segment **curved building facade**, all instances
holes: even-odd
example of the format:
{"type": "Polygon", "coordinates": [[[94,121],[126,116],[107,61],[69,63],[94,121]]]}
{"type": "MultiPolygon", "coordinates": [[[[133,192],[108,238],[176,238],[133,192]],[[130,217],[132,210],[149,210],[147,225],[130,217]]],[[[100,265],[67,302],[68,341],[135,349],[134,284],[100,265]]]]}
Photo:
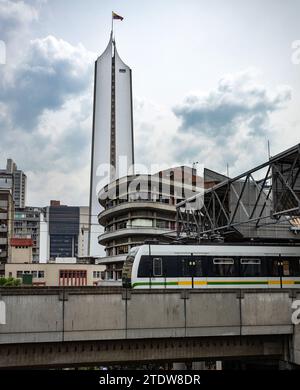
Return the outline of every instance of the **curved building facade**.
{"type": "Polygon", "coordinates": [[[103,209],[98,216],[99,224],[103,226],[104,231],[98,238],[99,244],[105,246],[106,256],[99,263],[106,265],[105,279],[112,281],[121,280],[122,267],[128,252],[131,248],[142,244],[147,240],[157,240],[167,243],[173,241],[176,236],[176,204],[184,199],[200,192],[203,187],[202,179],[196,175],[195,170],[187,167],[176,167],[150,175],[132,175],[123,177],[112,182],[103,187],[99,193],[99,203],[103,209]]]}

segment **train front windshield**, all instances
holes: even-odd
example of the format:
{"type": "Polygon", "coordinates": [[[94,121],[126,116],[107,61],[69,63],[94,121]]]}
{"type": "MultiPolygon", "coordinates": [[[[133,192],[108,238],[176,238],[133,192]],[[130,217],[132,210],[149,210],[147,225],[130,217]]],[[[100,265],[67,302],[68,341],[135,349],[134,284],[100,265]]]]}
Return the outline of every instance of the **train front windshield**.
{"type": "Polygon", "coordinates": [[[122,283],[123,287],[128,288],[132,287],[131,286],[131,281],[132,269],[135,257],[139,248],[140,247],[135,247],[131,249],[124,263],[122,273],[122,283]]]}

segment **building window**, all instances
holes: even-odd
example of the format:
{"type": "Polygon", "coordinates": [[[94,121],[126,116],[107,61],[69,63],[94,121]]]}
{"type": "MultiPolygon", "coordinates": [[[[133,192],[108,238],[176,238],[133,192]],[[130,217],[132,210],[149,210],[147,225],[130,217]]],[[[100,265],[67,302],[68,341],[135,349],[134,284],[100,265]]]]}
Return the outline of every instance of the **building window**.
{"type": "Polygon", "coordinates": [[[45,276],[44,275],[44,271],[38,271],[38,278],[44,278],[45,276]]]}
{"type": "Polygon", "coordinates": [[[124,221],[117,224],[117,229],[125,229],[127,226],[127,221],[124,221]]]}
{"type": "Polygon", "coordinates": [[[122,245],[116,248],[116,250],[117,254],[127,254],[128,252],[128,245],[122,245]]]}
{"type": "Polygon", "coordinates": [[[93,271],[93,278],[101,278],[101,271],[93,271]]]}
{"type": "Polygon", "coordinates": [[[157,220],[156,223],[156,227],[162,229],[168,229],[169,227],[169,222],[164,220],[157,220]]]}
{"type": "Polygon", "coordinates": [[[23,274],[23,271],[17,271],[16,275],[17,277],[18,278],[22,278],[23,274]]]}
{"type": "Polygon", "coordinates": [[[87,285],[87,271],[85,270],[60,270],[59,273],[59,285],[66,286],[83,286],[87,285]]]}
{"type": "Polygon", "coordinates": [[[107,249],[106,253],[107,251],[107,256],[113,256],[113,248],[111,248],[107,249]]]}

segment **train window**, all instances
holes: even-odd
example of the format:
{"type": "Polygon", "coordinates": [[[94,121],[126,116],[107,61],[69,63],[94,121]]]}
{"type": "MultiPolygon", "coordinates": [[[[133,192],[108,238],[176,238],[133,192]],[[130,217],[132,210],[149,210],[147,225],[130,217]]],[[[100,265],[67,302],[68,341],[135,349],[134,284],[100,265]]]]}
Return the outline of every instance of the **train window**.
{"type": "Polygon", "coordinates": [[[271,262],[270,266],[271,266],[270,272],[270,276],[279,276],[279,263],[278,259],[272,259],[271,262]]]}
{"type": "Polygon", "coordinates": [[[259,277],[257,276],[262,276],[261,267],[261,259],[249,258],[243,258],[240,260],[241,268],[241,276],[254,276],[259,277]]]}
{"type": "Polygon", "coordinates": [[[213,261],[213,275],[216,276],[224,277],[229,276],[234,276],[234,259],[230,258],[214,258],[213,261]]]}
{"type": "Polygon", "coordinates": [[[300,276],[300,260],[293,259],[294,269],[294,275],[296,276],[300,276]]]}
{"type": "Polygon", "coordinates": [[[196,277],[200,277],[203,276],[202,262],[201,259],[196,259],[195,262],[195,275],[196,277]]]}
{"type": "Polygon", "coordinates": [[[138,270],[138,277],[150,277],[152,273],[152,265],[150,256],[143,255],[140,260],[138,270]]]}
{"type": "Polygon", "coordinates": [[[163,268],[164,274],[168,277],[177,277],[182,276],[181,273],[182,272],[178,261],[178,257],[176,256],[164,256],[163,261],[163,268]]]}
{"type": "Polygon", "coordinates": [[[282,260],[282,274],[284,277],[295,276],[300,276],[300,260],[296,258],[291,258],[282,260]]]}
{"type": "Polygon", "coordinates": [[[162,258],[153,258],[153,276],[156,277],[162,276],[162,258]]]}
{"type": "Polygon", "coordinates": [[[291,276],[292,272],[290,271],[292,271],[290,266],[290,262],[287,260],[283,260],[282,262],[283,272],[283,276],[291,276]]]}
{"type": "Polygon", "coordinates": [[[182,276],[189,276],[188,267],[188,258],[183,258],[181,259],[182,265],[182,276]]]}
{"type": "Polygon", "coordinates": [[[230,258],[229,259],[225,258],[214,258],[213,261],[214,264],[224,264],[228,265],[230,264],[234,264],[234,260],[230,258]]]}
{"type": "Polygon", "coordinates": [[[285,277],[296,276],[300,276],[300,260],[295,258],[288,258],[279,257],[271,259],[270,264],[270,276],[277,277],[281,276],[285,277]]]}
{"type": "Polygon", "coordinates": [[[241,264],[245,264],[250,265],[248,264],[255,265],[259,265],[261,264],[261,260],[259,259],[241,259],[241,264]]]}

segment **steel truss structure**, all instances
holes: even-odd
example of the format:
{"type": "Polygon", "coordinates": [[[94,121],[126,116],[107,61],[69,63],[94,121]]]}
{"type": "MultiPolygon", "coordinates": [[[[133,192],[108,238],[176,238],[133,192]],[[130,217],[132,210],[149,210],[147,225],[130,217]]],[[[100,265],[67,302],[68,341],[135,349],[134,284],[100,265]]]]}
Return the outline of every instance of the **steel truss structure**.
{"type": "Polygon", "coordinates": [[[223,236],[229,233],[237,232],[241,233],[246,227],[251,227],[252,231],[256,231],[263,226],[277,224],[281,222],[287,225],[284,230],[295,230],[300,229],[300,143],[293,147],[271,158],[266,162],[234,178],[229,178],[197,195],[179,203],[177,207],[177,239],[188,237],[200,240],[204,237],[223,236]]]}

